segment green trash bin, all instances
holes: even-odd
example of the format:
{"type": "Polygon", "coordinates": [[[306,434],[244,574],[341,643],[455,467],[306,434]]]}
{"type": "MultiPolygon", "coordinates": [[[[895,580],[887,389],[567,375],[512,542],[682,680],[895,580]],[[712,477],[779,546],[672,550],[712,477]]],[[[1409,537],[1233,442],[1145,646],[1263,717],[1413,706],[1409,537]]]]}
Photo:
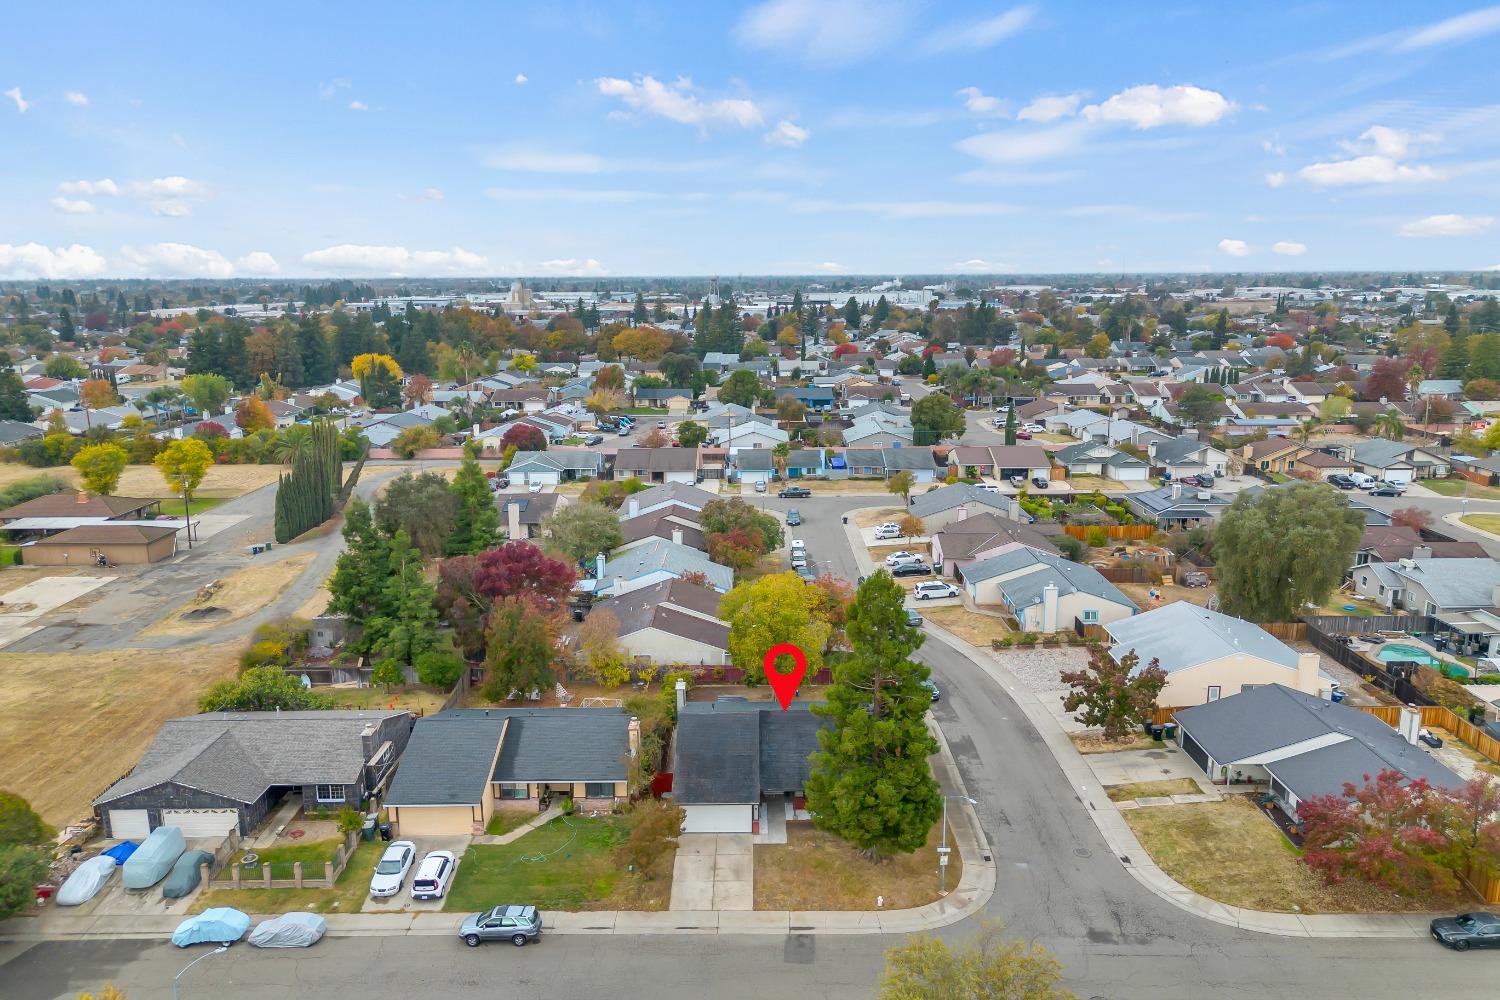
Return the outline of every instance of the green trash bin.
{"type": "Polygon", "coordinates": [[[367,842],[371,842],[375,839],[377,815],[372,813],[366,815],[361,830],[361,839],[367,842]]]}

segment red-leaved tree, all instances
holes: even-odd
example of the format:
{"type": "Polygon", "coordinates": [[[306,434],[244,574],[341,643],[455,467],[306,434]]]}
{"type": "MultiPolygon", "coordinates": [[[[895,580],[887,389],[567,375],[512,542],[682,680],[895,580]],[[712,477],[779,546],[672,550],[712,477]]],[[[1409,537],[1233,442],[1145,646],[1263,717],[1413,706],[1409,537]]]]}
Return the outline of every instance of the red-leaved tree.
{"type": "Polygon", "coordinates": [[[546,435],[538,428],[532,425],[523,423],[518,423],[511,426],[503,435],[501,440],[502,450],[513,445],[519,451],[542,451],[546,449],[547,443],[546,435]]]}
{"type": "Polygon", "coordinates": [[[436,599],[437,607],[453,629],[457,642],[465,652],[475,656],[483,648],[489,615],[496,604],[510,597],[526,603],[536,615],[550,618],[563,610],[576,577],[575,572],[567,563],[547,556],[531,542],[518,540],[479,553],[449,558],[440,563],[436,599]]]}
{"type": "Polygon", "coordinates": [[[1408,366],[1405,362],[1398,359],[1383,358],[1375,362],[1363,385],[1363,398],[1368,401],[1377,401],[1383,398],[1392,402],[1404,400],[1406,395],[1406,383],[1405,378],[1408,366]]]}
{"type": "Polygon", "coordinates": [[[1433,520],[1432,514],[1427,510],[1413,506],[1394,510],[1391,515],[1393,525],[1410,527],[1420,532],[1430,527],[1433,520]]]}
{"type": "Polygon", "coordinates": [[[1386,769],[1372,780],[1365,774],[1363,787],[1346,781],[1342,795],[1322,795],[1299,803],[1298,816],[1303,828],[1304,861],[1333,883],[1352,877],[1388,888],[1401,895],[1428,893],[1452,896],[1460,885],[1451,858],[1452,846],[1440,820],[1447,810],[1444,794],[1421,778],[1408,782],[1398,770],[1386,769]]]}
{"type": "Polygon", "coordinates": [[[756,527],[739,527],[726,532],[705,535],[705,541],[710,558],[719,563],[737,571],[742,571],[754,566],[765,546],[764,534],[756,527]]]}
{"type": "Polygon", "coordinates": [[[858,352],[858,347],[852,343],[846,343],[836,346],[831,354],[835,358],[858,352]]]}

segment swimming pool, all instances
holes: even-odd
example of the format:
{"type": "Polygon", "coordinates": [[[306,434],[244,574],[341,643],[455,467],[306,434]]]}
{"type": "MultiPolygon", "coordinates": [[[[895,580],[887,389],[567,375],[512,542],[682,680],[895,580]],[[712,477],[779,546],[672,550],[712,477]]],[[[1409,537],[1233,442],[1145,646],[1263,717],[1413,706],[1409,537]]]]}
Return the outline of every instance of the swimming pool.
{"type": "Polygon", "coordinates": [[[1387,644],[1381,645],[1375,655],[1378,660],[1384,663],[1395,661],[1408,661],[1431,666],[1441,662],[1424,648],[1403,644],[1387,644]]]}

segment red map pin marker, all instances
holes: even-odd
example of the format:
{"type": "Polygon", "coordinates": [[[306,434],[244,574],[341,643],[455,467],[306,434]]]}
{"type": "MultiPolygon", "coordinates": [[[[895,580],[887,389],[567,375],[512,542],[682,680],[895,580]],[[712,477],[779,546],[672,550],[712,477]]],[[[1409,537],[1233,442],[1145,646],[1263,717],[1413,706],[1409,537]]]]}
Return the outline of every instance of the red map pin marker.
{"type": "Polygon", "coordinates": [[[807,671],[807,656],[798,646],[788,643],[783,643],[771,647],[765,654],[763,661],[763,670],[784,712],[788,709],[807,671]],[[787,673],[777,672],[775,668],[777,659],[782,656],[792,657],[794,669],[787,673]]]}

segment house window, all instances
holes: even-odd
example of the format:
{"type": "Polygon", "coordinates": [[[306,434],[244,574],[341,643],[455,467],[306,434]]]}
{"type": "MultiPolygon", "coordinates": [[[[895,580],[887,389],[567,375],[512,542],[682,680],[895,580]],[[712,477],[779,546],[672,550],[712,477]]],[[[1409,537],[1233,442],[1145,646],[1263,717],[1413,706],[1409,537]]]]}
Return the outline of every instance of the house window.
{"type": "Polygon", "coordinates": [[[1221,696],[1221,687],[1217,685],[1210,685],[1207,690],[1207,701],[1211,702],[1219,700],[1221,696]]]}
{"type": "Polygon", "coordinates": [[[1097,624],[1099,621],[1099,611],[1096,609],[1085,609],[1082,613],[1082,621],[1086,624],[1097,624]]]}
{"type": "Polygon", "coordinates": [[[585,798],[612,798],[614,795],[614,782],[590,782],[585,784],[585,798]]]}
{"type": "Polygon", "coordinates": [[[315,796],[315,801],[329,803],[346,801],[344,786],[333,784],[319,784],[314,786],[315,796]]]}
{"type": "Polygon", "coordinates": [[[528,783],[499,783],[499,799],[526,799],[530,797],[528,783]]]}

